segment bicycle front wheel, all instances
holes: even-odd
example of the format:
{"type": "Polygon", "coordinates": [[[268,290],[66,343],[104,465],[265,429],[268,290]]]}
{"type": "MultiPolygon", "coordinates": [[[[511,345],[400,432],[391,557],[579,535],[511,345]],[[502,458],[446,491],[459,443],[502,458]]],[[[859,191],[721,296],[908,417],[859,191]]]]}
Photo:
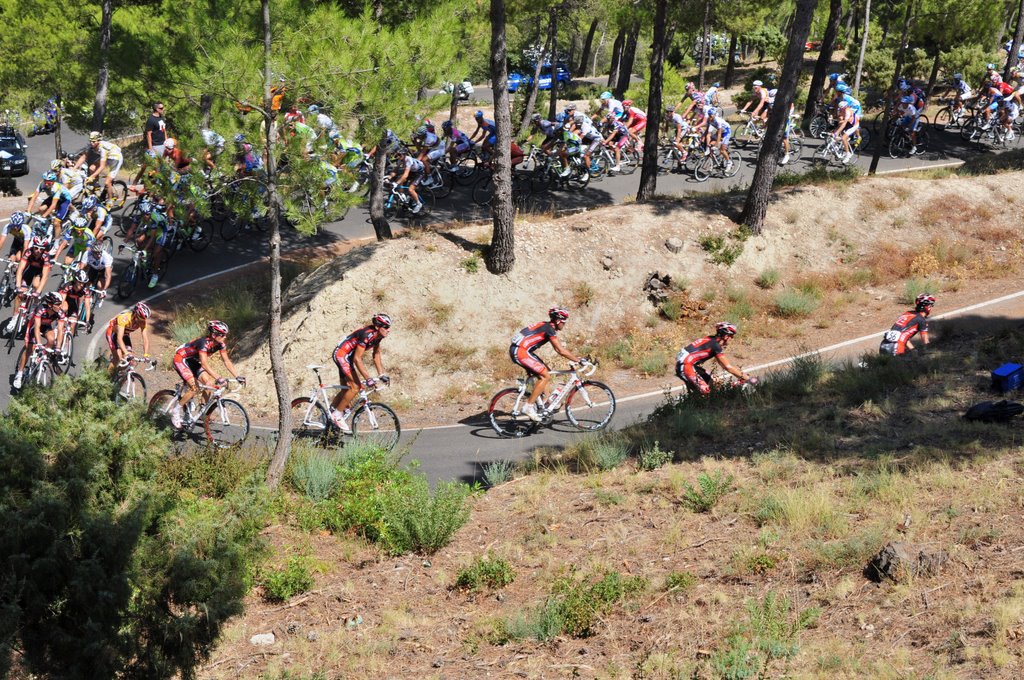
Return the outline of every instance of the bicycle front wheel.
{"type": "Polygon", "coordinates": [[[49,362],[40,362],[32,372],[29,382],[43,388],[49,387],[53,383],[54,372],[53,368],[49,362]]]}
{"type": "Polygon", "coordinates": [[[59,357],[54,357],[52,366],[55,373],[60,374],[64,374],[69,372],[72,365],[73,341],[73,336],[71,332],[65,332],[62,344],[60,348],[61,356],[65,356],[68,358],[62,361],[59,357]]]}
{"type": "Polygon", "coordinates": [[[909,149],[908,144],[908,138],[903,134],[899,133],[895,133],[890,140],[888,148],[888,155],[894,159],[902,157],[906,155],[909,149]]]}
{"type": "Polygon", "coordinates": [[[495,191],[495,187],[493,177],[489,175],[481,178],[473,187],[472,196],[473,201],[478,205],[483,206],[490,205],[493,199],[495,191]]]}
{"type": "Polygon", "coordinates": [[[239,403],[230,399],[220,399],[216,404],[212,405],[204,419],[204,427],[208,440],[215,446],[219,448],[228,448],[239,445],[246,440],[249,430],[249,418],[243,406],[239,403]]]}
{"type": "Polygon", "coordinates": [[[703,158],[694,168],[693,174],[696,181],[703,182],[707,180],[710,176],[711,171],[713,167],[713,157],[709,155],[703,158]]]}
{"type": "Polygon", "coordinates": [[[595,381],[584,381],[581,386],[573,390],[567,399],[566,414],[570,422],[579,430],[594,431],[601,430],[607,426],[615,412],[616,402],[612,390],[605,384],[595,381]]]}
{"type": "Polygon", "coordinates": [[[138,374],[133,372],[127,374],[122,380],[118,386],[115,396],[115,403],[121,404],[126,402],[139,403],[146,403],[147,389],[144,379],[138,374]]]}
{"type": "Polygon", "coordinates": [[[329,418],[327,412],[320,403],[307,397],[295,398],[291,403],[292,427],[292,435],[295,440],[313,441],[320,440],[329,429],[329,418]]]}
{"type": "Polygon", "coordinates": [[[723,166],[723,175],[728,178],[735,176],[738,172],[742,161],[742,156],[738,150],[733,149],[730,153],[730,160],[726,162],[727,164],[723,166]]]}
{"type": "Polygon", "coordinates": [[[353,438],[379,448],[385,451],[390,451],[398,442],[401,430],[398,416],[389,406],[379,403],[369,402],[355,411],[352,420],[352,434],[353,438]]]}
{"type": "Polygon", "coordinates": [[[107,197],[107,202],[110,207],[110,212],[116,212],[122,209],[126,203],[128,195],[127,183],[122,180],[114,180],[112,183],[112,190],[107,197]]]}
{"type": "Polygon", "coordinates": [[[520,390],[515,388],[508,388],[499,392],[492,398],[488,411],[488,415],[491,425],[498,435],[505,437],[519,438],[529,434],[535,427],[535,423],[524,414],[523,409],[527,402],[528,397],[524,394],[520,396],[520,390]]]}
{"type": "Polygon", "coordinates": [[[118,280],[116,291],[118,299],[125,299],[130,296],[136,287],[138,275],[138,270],[133,261],[121,274],[118,280]]]}

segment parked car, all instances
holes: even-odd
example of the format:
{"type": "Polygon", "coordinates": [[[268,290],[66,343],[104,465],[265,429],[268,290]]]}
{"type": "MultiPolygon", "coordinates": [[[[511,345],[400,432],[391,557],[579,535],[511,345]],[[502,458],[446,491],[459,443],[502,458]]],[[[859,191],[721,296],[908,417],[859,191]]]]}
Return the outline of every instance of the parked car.
{"type": "MultiPolygon", "coordinates": [[[[471,82],[467,79],[462,81],[458,85],[458,98],[461,100],[468,100],[475,90],[471,82]]],[[[452,93],[455,86],[452,82],[446,82],[442,87],[443,91],[448,94],[452,93]]]]}
{"type": "MultiPolygon", "coordinates": [[[[511,93],[517,92],[521,87],[527,87],[533,82],[533,74],[535,66],[530,68],[528,73],[510,72],[508,79],[508,91],[511,93]]],[[[538,90],[551,90],[551,63],[545,63],[542,67],[538,83],[538,90]]],[[[571,75],[567,67],[560,62],[555,69],[557,83],[569,83],[571,80],[571,75]]]]}
{"type": "Polygon", "coordinates": [[[29,173],[29,164],[27,156],[27,147],[24,137],[12,126],[0,126],[0,176],[22,176],[29,173]]]}

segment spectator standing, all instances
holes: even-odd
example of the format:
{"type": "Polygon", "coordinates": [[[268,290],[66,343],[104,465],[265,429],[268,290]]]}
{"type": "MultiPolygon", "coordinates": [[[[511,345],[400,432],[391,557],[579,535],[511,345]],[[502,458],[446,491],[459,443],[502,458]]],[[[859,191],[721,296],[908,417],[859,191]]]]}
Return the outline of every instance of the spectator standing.
{"type": "Polygon", "coordinates": [[[158,159],[164,155],[164,143],[166,139],[166,122],[163,116],[164,106],[162,102],[156,102],[153,107],[153,111],[147,120],[144,130],[144,139],[147,149],[151,151],[158,159]]]}

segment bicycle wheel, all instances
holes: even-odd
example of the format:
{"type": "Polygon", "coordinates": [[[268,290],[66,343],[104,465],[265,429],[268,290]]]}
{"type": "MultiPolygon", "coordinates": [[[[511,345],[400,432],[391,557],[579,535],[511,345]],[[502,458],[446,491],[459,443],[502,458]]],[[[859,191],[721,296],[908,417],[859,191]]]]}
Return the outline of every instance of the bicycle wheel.
{"type": "Polygon", "coordinates": [[[951,107],[947,106],[936,112],[934,123],[935,127],[940,130],[944,130],[950,127],[954,124],[954,116],[951,107]]]}
{"type": "Polygon", "coordinates": [[[756,133],[749,123],[739,127],[733,137],[733,141],[736,146],[740,148],[746,148],[748,144],[756,140],[756,133]]]}
{"type": "Polygon", "coordinates": [[[107,202],[110,212],[116,212],[122,209],[126,203],[128,195],[127,183],[122,180],[114,180],[112,183],[112,190],[107,197],[107,202]]]}
{"type": "Polygon", "coordinates": [[[707,155],[696,164],[693,171],[694,179],[699,182],[707,181],[713,168],[713,159],[711,155],[707,155]]]}
{"type": "Polygon", "coordinates": [[[241,220],[235,215],[227,215],[226,219],[221,222],[220,231],[221,238],[226,241],[230,241],[235,238],[241,229],[241,220]]]}
{"type": "Polygon", "coordinates": [[[387,451],[392,450],[399,440],[401,430],[398,416],[389,406],[380,403],[368,402],[354,412],[351,423],[353,439],[373,445],[387,451]]]}
{"type": "Polygon", "coordinates": [[[448,196],[453,189],[454,183],[454,179],[450,172],[441,172],[439,168],[435,168],[432,173],[432,177],[435,183],[430,187],[436,198],[444,198],[448,196]]]}
{"type": "Polygon", "coordinates": [[[828,131],[828,125],[827,118],[822,115],[813,116],[808,129],[809,133],[813,138],[824,139],[828,131]]]}
{"type": "Polygon", "coordinates": [[[460,160],[453,170],[454,181],[461,186],[469,186],[476,181],[477,165],[477,160],[473,155],[460,160]]]}
{"type": "Polygon", "coordinates": [[[961,138],[966,141],[977,141],[980,137],[982,124],[976,115],[972,115],[962,126],[960,132],[961,138]]]}
{"type": "Polygon", "coordinates": [[[664,147],[659,149],[658,158],[658,169],[659,173],[666,173],[671,171],[676,165],[676,160],[672,147],[664,147]]]}
{"type": "Polygon", "coordinates": [[[29,384],[34,384],[43,388],[49,387],[53,383],[54,372],[53,368],[49,362],[40,362],[29,375],[29,384]]]}
{"type": "Polygon", "coordinates": [[[578,191],[584,189],[588,184],[590,180],[590,175],[588,171],[582,167],[582,160],[578,164],[572,167],[570,175],[568,179],[568,187],[572,190],[578,191]]]}
{"type": "Polygon", "coordinates": [[[141,375],[132,372],[125,375],[118,386],[115,395],[115,403],[119,404],[126,403],[135,403],[146,404],[147,390],[145,382],[141,375]]]}
{"type": "Polygon", "coordinates": [[[620,164],[621,169],[619,174],[630,175],[634,173],[642,164],[642,155],[634,149],[627,152],[624,151],[622,155],[622,160],[620,164]]]}
{"type": "Polygon", "coordinates": [[[854,153],[857,154],[867,151],[872,140],[871,133],[867,128],[862,126],[859,131],[860,139],[859,143],[856,144],[854,148],[854,153]]]}
{"type": "Polygon", "coordinates": [[[214,227],[211,221],[201,220],[194,227],[191,237],[187,238],[187,243],[190,249],[194,252],[200,252],[206,249],[212,241],[214,227]]]}
{"type": "Polygon", "coordinates": [[[329,430],[329,416],[323,406],[318,402],[306,397],[294,399],[291,403],[292,427],[292,435],[294,439],[312,442],[321,440],[329,430]]]}
{"type": "Polygon", "coordinates": [[[544,192],[549,188],[551,181],[551,174],[552,170],[546,164],[534,168],[530,174],[529,185],[532,192],[539,193],[544,192]]]}
{"type": "Polygon", "coordinates": [[[794,163],[798,162],[801,156],[803,148],[802,138],[798,135],[791,135],[789,139],[790,149],[790,163],[794,163]]]}
{"type": "Polygon", "coordinates": [[[134,290],[137,284],[138,274],[138,270],[134,261],[119,275],[116,291],[117,298],[122,300],[128,298],[134,290]]]}
{"type": "Polygon", "coordinates": [[[235,400],[229,399],[221,399],[211,407],[204,418],[204,429],[207,437],[211,444],[219,448],[228,448],[239,445],[245,441],[249,431],[249,418],[243,406],[235,400]]]}
{"type": "Polygon", "coordinates": [[[909,141],[906,135],[901,132],[897,132],[892,135],[888,147],[888,155],[893,159],[905,156],[909,150],[909,141]]]}
{"type": "Polygon", "coordinates": [[[917,139],[917,143],[916,145],[919,153],[925,152],[929,147],[929,134],[927,129],[922,126],[918,131],[917,139]]]}
{"type": "Polygon", "coordinates": [[[69,332],[65,332],[60,350],[67,359],[62,362],[56,355],[52,360],[52,366],[54,374],[64,374],[68,372],[72,366],[72,362],[71,358],[73,350],[73,335],[69,332]]]}
{"type": "Polygon", "coordinates": [[[147,410],[147,416],[159,427],[172,427],[171,418],[171,412],[176,402],[176,395],[174,391],[170,390],[160,390],[150,399],[147,410]]]}
{"type": "Polygon", "coordinates": [[[481,177],[473,186],[472,195],[472,200],[478,205],[484,206],[489,205],[493,199],[495,191],[494,181],[492,176],[481,177]]]}
{"type": "Polygon", "coordinates": [[[611,166],[607,156],[603,152],[599,155],[592,158],[592,164],[589,170],[590,178],[596,180],[600,179],[607,175],[611,166]]]}
{"type": "Polygon", "coordinates": [[[606,427],[614,414],[616,406],[614,394],[608,386],[600,382],[594,381],[584,381],[581,386],[575,389],[568,397],[566,404],[566,414],[569,420],[578,430],[596,431],[606,427]]]}
{"type": "Polygon", "coordinates": [[[723,166],[723,175],[728,178],[735,176],[738,173],[740,165],[742,162],[742,156],[738,150],[734,149],[730,151],[730,157],[731,163],[723,166]]]}
{"type": "Polygon", "coordinates": [[[488,416],[492,427],[499,436],[515,438],[522,437],[532,432],[536,428],[536,424],[523,413],[523,408],[527,402],[527,395],[520,396],[520,390],[516,388],[507,388],[497,393],[492,399],[488,409],[488,416]]]}

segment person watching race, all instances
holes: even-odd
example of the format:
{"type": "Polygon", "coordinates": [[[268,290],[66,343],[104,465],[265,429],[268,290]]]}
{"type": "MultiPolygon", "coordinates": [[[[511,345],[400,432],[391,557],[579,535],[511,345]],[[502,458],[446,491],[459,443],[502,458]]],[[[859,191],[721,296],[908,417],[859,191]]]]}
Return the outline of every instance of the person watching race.
{"type": "Polygon", "coordinates": [[[715,333],[696,340],[682,348],[676,357],[676,374],[684,383],[691,394],[706,395],[710,393],[713,381],[708,371],[701,366],[708,360],[714,358],[721,367],[741,381],[753,384],[756,380],[739,368],[732,365],[723,352],[737,332],[737,327],[732,323],[723,321],[716,324],[715,333]]]}
{"type": "Polygon", "coordinates": [[[105,186],[108,198],[113,194],[113,181],[116,177],[123,163],[123,158],[121,148],[110,141],[104,141],[101,133],[94,131],[89,133],[89,143],[92,148],[99,151],[100,157],[96,168],[86,179],[87,184],[92,183],[106,170],[105,186]]]}
{"type": "Polygon", "coordinates": [[[922,293],[916,297],[914,310],[909,310],[901,314],[889,331],[884,334],[879,349],[880,354],[892,356],[899,356],[915,349],[911,339],[920,332],[922,345],[919,351],[923,351],[923,347],[929,345],[928,324],[928,318],[935,303],[935,297],[928,293],[922,293]]]}
{"type": "Polygon", "coordinates": [[[591,363],[589,359],[577,356],[563,347],[557,336],[558,332],[562,330],[569,317],[569,312],[563,308],[555,307],[548,310],[549,319],[523,328],[512,338],[509,351],[511,361],[525,370],[530,378],[537,378],[523,411],[530,420],[537,422],[542,421],[542,415],[538,411],[538,406],[542,406],[541,398],[551,381],[550,369],[536,354],[537,350],[547,343],[560,355],[571,362],[586,365],[591,363]]]}
{"type": "Polygon", "coordinates": [[[408,154],[407,150],[403,146],[396,154],[398,169],[390,175],[390,180],[400,186],[406,187],[414,203],[410,210],[413,214],[417,214],[423,209],[423,203],[419,196],[416,188],[424,173],[424,164],[408,154]]]}
{"type": "MultiPolygon", "coordinates": [[[[170,415],[173,427],[180,429],[183,424],[184,410],[199,391],[199,384],[211,387],[227,382],[218,376],[213,370],[210,359],[211,355],[219,355],[225,367],[240,384],[244,385],[246,381],[244,377],[239,376],[228,354],[225,342],[229,332],[228,325],[218,320],[209,320],[206,335],[183,344],[177,348],[173,358],[173,367],[187,387],[172,409],[170,415]]],[[[203,394],[203,402],[207,400],[209,394],[203,394]]]]}
{"type": "Polygon", "coordinates": [[[143,359],[149,359],[150,340],[149,336],[148,321],[152,314],[150,307],[142,302],[138,302],[131,309],[123,311],[113,318],[108,324],[104,334],[110,354],[110,362],[108,366],[108,372],[112,376],[118,364],[134,354],[131,334],[138,331],[142,338],[143,359]]]}
{"type": "MultiPolygon", "coordinates": [[[[24,348],[19,358],[16,372],[12,384],[13,388],[17,390],[22,387],[24,369],[36,346],[40,346],[53,350],[62,346],[64,334],[66,330],[66,316],[63,309],[64,300],[61,294],[57,292],[49,292],[41,298],[40,303],[26,326],[26,331],[24,341],[24,348]]],[[[66,361],[66,357],[61,358],[66,361]]]]}
{"type": "Polygon", "coordinates": [[[367,350],[372,350],[373,363],[379,379],[384,385],[389,384],[390,379],[384,372],[380,344],[390,333],[392,322],[390,315],[379,313],[373,316],[369,325],[361,327],[344,338],[336,347],[333,353],[333,359],[338,368],[340,380],[346,387],[335,396],[331,403],[331,417],[333,422],[343,433],[350,434],[351,430],[347,420],[350,407],[359,393],[363,382],[368,389],[375,388],[375,379],[370,376],[364,361],[364,356],[367,350]]]}

